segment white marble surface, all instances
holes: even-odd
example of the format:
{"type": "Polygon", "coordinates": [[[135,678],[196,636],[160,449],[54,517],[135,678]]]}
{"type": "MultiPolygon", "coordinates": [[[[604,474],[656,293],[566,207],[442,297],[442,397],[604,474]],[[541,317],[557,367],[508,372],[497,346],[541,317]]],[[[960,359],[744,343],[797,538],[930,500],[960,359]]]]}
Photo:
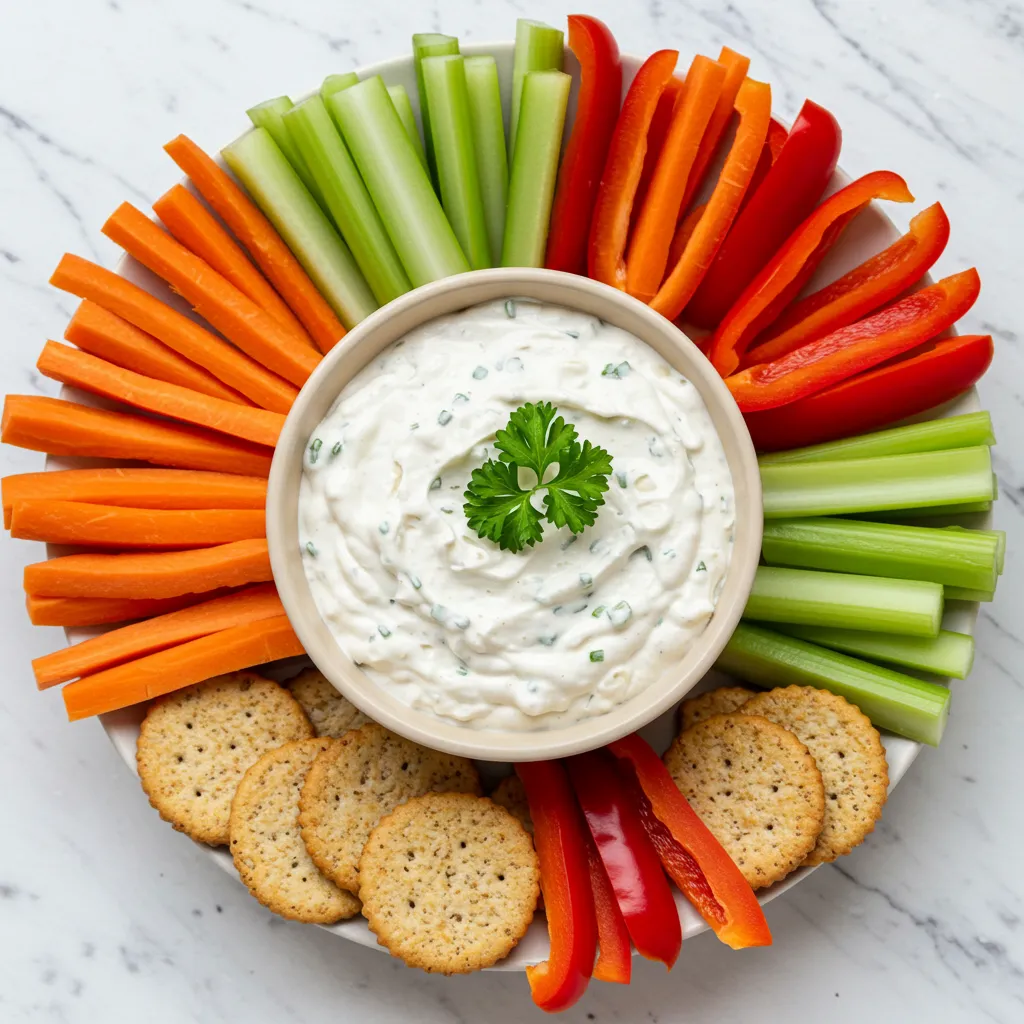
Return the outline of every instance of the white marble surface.
{"type": "MultiPolygon", "coordinates": [[[[765,1020],[1012,1022],[1024,1021],[1024,806],[1020,786],[1021,735],[1024,730],[1024,632],[1016,617],[1024,592],[1024,459],[1019,448],[1024,402],[1024,316],[1019,302],[1024,229],[1024,5],[993,0],[732,0],[649,0],[637,4],[592,0],[585,6],[611,23],[625,51],[646,52],[662,45],[711,52],[724,42],[752,55],[753,73],[772,81],[778,112],[791,117],[806,94],[834,110],[844,128],[843,164],[854,174],[888,166],[904,174],[923,205],[941,198],[953,220],[953,239],[938,269],[948,272],[976,263],[984,280],[983,296],[964,326],[997,337],[997,363],[980,388],[1003,443],[996,453],[1002,497],[995,518],[1010,533],[1010,550],[998,600],[981,615],[976,672],[956,689],[953,718],[942,749],[924,752],[894,795],[878,832],[860,849],[769,907],[775,948],[736,955],[705,935],[687,945],[673,974],[640,962],[629,990],[596,984],[567,1021],[738,1022],[765,1020]]],[[[63,642],[59,631],[29,628],[21,606],[20,568],[42,549],[5,538],[0,546],[4,679],[0,703],[0,1021],[234,1021],[509,1022],[534,1017],[524,977],[492,974],[448,981],[411,972],[383,955],[272,917],[185,839],[160,822],[94,722],[66,725],[58,693],[36,694],[27,662],[63,642]]],[[[361,3],[320,0],[8,0],[0,6],[0,391],[54,393],[32,368],[43,339],[59,336],[74,304],[44,283],[65,248],[112,263],[115,249],[98,234],[103,219],[122,199],[152,200],[178,177],[160,144],[183,130],[208,147],[227,141],[253,101],[314,85],[324,75],[405,51],[412,30],[442,30],[475,41],[510,37],[517,15],[555,20],[576,6],[557,0],[377,0],[361,3]]],[[[41,456],[9,448],[0,453],[4,473],[40,468],[41,456]]]]}

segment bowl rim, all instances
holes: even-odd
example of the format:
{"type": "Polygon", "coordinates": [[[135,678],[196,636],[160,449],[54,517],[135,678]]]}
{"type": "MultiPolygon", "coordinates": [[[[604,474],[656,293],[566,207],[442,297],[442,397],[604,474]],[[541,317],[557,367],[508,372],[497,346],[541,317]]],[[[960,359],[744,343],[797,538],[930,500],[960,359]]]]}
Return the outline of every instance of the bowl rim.
{"type": "Polygon", "coordinates": [[[286,420],[273,459],[268,482],[267,532],[272,570],[284,608],[310,659],[335,687],[366,714],[390,730],[424,746],[483,761],[517,762],[562,757],[596,748],[640,729],[677,704],[714,664],[741,617],[759,559],[762,527],[760,478],[754,448],[742,416],[724,382],[690,338],[674,324],[624,292],[581,276],[534,268],[496,268],[457,275],[414,289],[371,314],[327,354],[303,387],[286,420]],[[682,661],[632,697],[606,713],[572,724],[537,730],[499,730],[460,725],[402,703],[357,668],[332,635],[317,609],[304,572],[298,541],[298,489],[308,438],[349,381],[382,350],[421,324],[479,303],[515,296],[580,309],[630,331],[684,374],[700,390],[726,454],[736,497],[735,539],[729,568],[712,617],[682,661]]]}

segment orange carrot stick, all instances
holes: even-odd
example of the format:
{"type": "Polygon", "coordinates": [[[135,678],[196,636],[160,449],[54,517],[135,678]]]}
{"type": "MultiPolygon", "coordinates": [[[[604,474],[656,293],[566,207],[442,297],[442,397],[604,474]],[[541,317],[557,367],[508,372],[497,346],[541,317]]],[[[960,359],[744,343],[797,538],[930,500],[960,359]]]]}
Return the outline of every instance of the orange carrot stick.
{"type": "Polygon", "coordinates": [[[231,342],[259,363],[300,387],[322,358],[316,350],[300,341],[268,313],[211,267],[184,247],[136,207],[124,201],[102,226],[102,232],[145,266],[169,283],[203,317],[231,342]]]}
{"type": "Polygon", "coordinates": [[[151,699],[222,674],[301,654],[305,651],[284,614],[275,617],[241,624],[85,677],[67,685],[62,691],[69,720],[73,721],[115,710],[151,699]]]}
{"type": "Polygon", "coordinates": [[[180,549],[212,546],[237,541],[265,537],[265,513],[261,510],[209,509],[197,510],[166,510],[140,509],[66,501],[18,501],[12,506],[11,534],[14,538],[48,543],[126,549],[180,549]]]}
{"type": "Polygon", "coordinates": [[[198,595],[190,594],[173,598],[150,600],[131,600],[96,598],[55,598],[26,595],[26,606],[31,623],[35,625],[66,627],[81,627],[124,622],[160,615],[186,607],[208,598],[207,594],[198,595]]]}
{"type": "Polygon", "coordinates": [[[248,398],[224,384],[211,373],[181,356],[175,351],[115,314],[88,300],[84,300],[80,304],[64,332],[64,338],[82,350],[117,365],[152,378],[192,389],[207,395],[246,406],[255,405],[248,398]]]}
{"type": "Polygon", "coordinates": [[[265,507],[267,484],[266,478],[190,470],[115,467],[104,467],[11,475],[1,479],[4,527],[10,529],[11,506],[18,500],[63,500],[105,505],[160,509],[261,509],[265,507]]]}
{"type": "Polygon", "coordinates": [[[163,147],[181,170],[190,177],[198,191],[246,249],[313,338],[321,352],[327,353],[344,335],[346,330],[272,225],[228,174],[210,157],[186,136],[180,135],[163,147]]]}
{"type": "Polygon", "coordinates": [[[722,91],[727,71],[724,65],[699,55],[694,58],[674,107],[666,139],[654,170],[650,186],[639,215],[627,255],[626,291],[648,303],[657,293],[665,276],[669,252],[685,189],[702,138],[722,91]]]}
{"type": "Polygon", "coordinates": [[[767,134],[771,113],[771,90],[767,84],[747,79],[741,87],[736,102],[740,120],[735,139],[718,182],[704,212],[680,258],[650,303],[651,307],[670,319],[675,319],[690,300],[718,251],[736,215],[757,163],[767,134]]]}
{"type": "Polygon", "coordinates": [[[263,539],[239,541],[214,547],[176,552],[149,552],[116,554],[90,553],[67,555],[28,565],[24,571],[24,588],[28,594],[41,597],[125,599],[130,600],[169,598],[272,580],[267,541],[263,539]]]}
{"type": "Polygon", "coordinates": [[[5,400],[0,428],[0,440],[27,449],[58,455],[95,457],[142,461],[165,466],[267,477],[273,453],[266,448],[185,425],[165,423],[140,416],[87,407],[70,401],[39,396],[8,395],[5,400]]]}
{"type": "Polygon", "coordinates": [[[64,255],[49,282],[61,289],[91,300],[152,335],[181,355],[207,369],[218,378],[262,407],[286,414],[298,393],[296,388],[227,342],[120,276],[72,254],[64,255]]]}
{"type": "Polygon", "coordinates": [[[180,610],[171,612],[113,630],[36,659],[32,663],[37,686],[41,690],[77,677],[91,674],[139,657],[235,626],[286,614],[272,582],[257,585],[180,610]]]}
{"type": "Polygon", "coordinates": [[[267,410],[244,406],[205,395],[199,392],[138,374],[76,349],[51,341],[46,343],[37,362],[37,368],[45,376],[71,386],[117,400],[140,409],[271,447],[275,446],[285,421],[284,415],[267,410]]]}
{"type": "Polygon", "coordinates": [[[299,339],[311,347],[315,347],[313,340],[286,304],[216,218],[196,196],[181,184],[176,184],[153,204],[153,209],[172,235],[184,246],[207,263],[299,339]]]}

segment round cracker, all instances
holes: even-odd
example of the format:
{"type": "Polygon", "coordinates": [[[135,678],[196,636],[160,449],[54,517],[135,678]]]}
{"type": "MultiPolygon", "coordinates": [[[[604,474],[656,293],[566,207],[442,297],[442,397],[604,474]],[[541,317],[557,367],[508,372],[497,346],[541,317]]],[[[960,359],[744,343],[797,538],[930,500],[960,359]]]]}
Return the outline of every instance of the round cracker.
{"type": "Polygon", "coordinates": [[[754,695],[754,691],[740,686],[727,686],[708,691],[683,701],[681,708],[681,729],[686,729],[717,714],[729,714],[735,712],[754,695]]]}
{"type": "Polygon", "coordinates": [[[665,755],[666,766],[687,800],[732,858],[754,890],[780,880],[801,864],[814,847],[824,819],[824,790],[821,774],[806,747],[789,731],[761,716],[733,714],[714,716],[681,733],[665,755]]]}
{"type": "Polygon", "coordinates": [[[526,830],[532,834],[533,826],[525,789],[519,776],[514,773],[501,779],[498,785],[491,794],[491,800],[503,807],[519,820],[526,830]]]}
{"type": "Polygon", "coordinates": [[[822,775],[826,797],[824,823],[816,844],[804,862],[807,866],[828,863],[851,851],[872,832],[886,802],[888,786],[887,761],[879,732],[859,708],[830,691],[794,685],[760,693],[743,706],[742,713],[760,715],[788,729],[804,743],[815,760],[822,775]]]}
{"type": "Polygon", "coordinates": [[[352,730],[372,721],[337,690],[317,668],[308,668],[284,683],[300,704],[313,725],[317,736],[326,736],[339,738],[352,730]]]}
{"type": "Polygon", "coordinates": [[[526,931],[534,915],[539,891],[539,863],[530,838],[516,818],[487,798],[448,792],[415,797],[394,810],[373,829],[360,860],[360,893],[364,914],[379,943],[408,965],[443,974],[465,973],[489,967],[508,954],[526,931]]]}
{"type": "Polygon", "coordinates": [[[229,829],[231,853],[238,873],[251,894],[270,910],[289,919],[308,923],[329,924],[357,915],[361,904],[350,892],[340,889],[318,871],[305,849],[298,824],[298,801],[302,784],[312,762],[333,740],[327,737],[293,741],[265,754],[247,770],[232,800],[229,829]]]}
{"type": "Polygon", "coordinates": [[[409,799],[430,792],[452,791],[477,794],[481,793],[478,772],[470,760],[424,748],[390,732],[372,722],[346,734],[318,756],[308,774],[301,793],[299,820],[304,841],[315,865],[341,888],[359,892],[359,858],[372,829],[382,817],[409,799]]]}
{"type": "Polygon", "coordinates": [[[141,726],[137,747],[137,767],[144,791],[162,818],[195,840],[214,845],[227,844],[231,800],[244,773],[263,754],[289,741],[313,737],[313,728],[298,702],[281,686],[249,671],[220,676],[172,693],[151,705],[141,726]]]}

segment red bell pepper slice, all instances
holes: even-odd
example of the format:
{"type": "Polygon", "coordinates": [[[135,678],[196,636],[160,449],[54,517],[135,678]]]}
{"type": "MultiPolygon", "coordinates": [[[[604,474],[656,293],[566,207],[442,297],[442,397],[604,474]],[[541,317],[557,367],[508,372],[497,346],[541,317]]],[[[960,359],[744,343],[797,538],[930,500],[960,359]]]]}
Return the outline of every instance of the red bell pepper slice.
{"type": "Polygon", "coordinates": [[[709,352],[709,357],[721,376],[728,377],[738,369],[743,354],[755,335],[771,321],[767,318],[782,312],[781,303],[793,298],[793,291],[807,275],[806,265],[820,259],[829,245],[838,237],[838,229],[873,199],[886,199],[899,202],[912,202],[913,197],[902,178],[890,171],[879,171],[863,176],[824,201],[793,233],[776,254],[750,283],[717,328],[709,352]]]}
{"type": "Polygon", "coordinates": [[[740,207],[740,214],[745,210],[765,179],[779,155],[787,137],[786,129],[774,117],[770,120],[768,131],[762,151],[753,175],[740,207]]]}
{"type": "Polygon", "coordinates": [[[545,1011],[558,1012],[571,1006],[583,995],[593,971],[597,944],[597,928],[588,861],[587,828],[577,805],[565,767],[558,761],[521,763],[515,768],[525,788],[534,830],[534,843],[538,855],[550,941],[549,959],[526,970],[534,1002],[545,1011]]]}
{"type": "Polygon", "coordinates": [[[588,844],[588,861],[597,922],[599,955],[593,969],[593,979],[601,981],[620,984],[629,984],[631,976],[632,953],[629,934],[626,923],[596,846],[592,839],[588,844]]]}
{"type": "Polygon", "coordinates": [[[743,413],[781,406],[805,397],[917,347],[947,329],[971,308],[980,291],[980,278],[973,268],[944,279],[891,305],[870,317],[844,328],[771,362],[756,365],[726,379],[726,384],[743,413]]]}
{"type": "Polygon", "coordinates": [[[763,912],[751,888],[738,868],[686,800],[653,748],[636,733],[610,744],[608,749],[618,758],[620,769],[627,778],[635,782],[635,792],[645,826],[668,874],[721,940],[734,949],[770,945],[772,940],[763,912]]]}
{"type": "Polygon", "coordinates": [[[631,84],[618,118],[598,191],[590,233],[588,267],[589,277],[621,289],[625,289],[626,269],[624,257],[633,205],[643,166],[649,128],[661,95],[672,77],[678,57],[677,50],[661,50],[650,56],[640,68],[631,84]]]}
{"type": "Polygon", "coordinates": [[[745,420],[758,451],[777,451],[830,441],[879,429],[948,402],[974,385],[986,371],[993,356],[992,337],[975,335],[955,337],[932,342],[912,352],[808,397],[778,408],[746,414],[745,420]]]}
{"type": "Polygon", "coordinates": [[[642,822],[611,757],[602,751],[573,756],[566,763],[571,782],[606,871],[634,946],[642,956],[672,966],[679,954],[682,938],[678,913],[657,853],[649,840],[642,822]]]}
{"type": "Polygon", "coordinates": [[[760,186],[737,218],[708,272],[687,308],[685,318],[696,325],[711,328],[719,323],[746,287],[792,233],[814,209],[829,183],[837,163],[841,146],[841,132],[837,121],[828,110],[807,99],[803,105],[777,158],[760,186]]]}
{"type": "Polygon", "coordinates": [[[551,217],[545,264],[546,268],[585,275],[587,268],[587,250],[592,212],[619,111],[622,86],[622,68],[616,41],[607,26],[598,19],[583,15],[568,15],[568,44],[580,63],[580,88],[575,119],[559,172],[551,217]]]}
{"type": "Polygon", "coordinates": [[[940,203],[935,203],[911,219],[909,231],[886,249],[827,286],[791,306],[772,326],[748,353],[744,363],[751,364],[770,361],[858,320],[884,305],[918,282],[934,264],[945,248],[949,235],[949,221],[940,203]]]}

